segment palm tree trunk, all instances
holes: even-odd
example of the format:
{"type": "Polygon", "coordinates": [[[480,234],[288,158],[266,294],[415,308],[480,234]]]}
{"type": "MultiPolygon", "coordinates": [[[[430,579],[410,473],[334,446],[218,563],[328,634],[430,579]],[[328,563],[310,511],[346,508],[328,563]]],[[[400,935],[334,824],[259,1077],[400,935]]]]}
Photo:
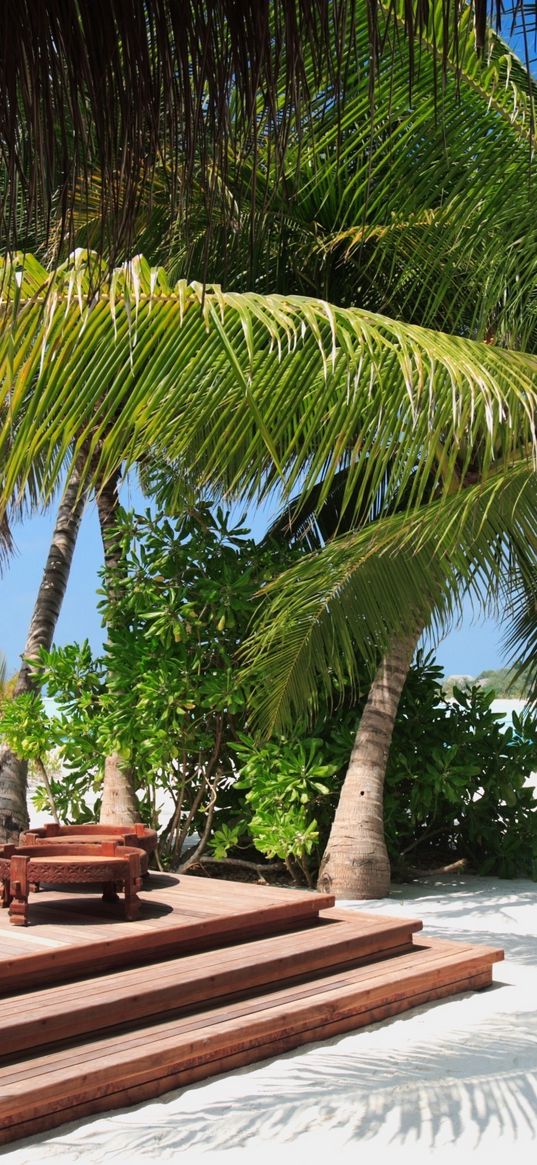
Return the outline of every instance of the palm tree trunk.
{"type": "Polygon", "coordinates": [[[374,898],[387,896],[390,886],[390,865],[384,838],[383,791],[386,767],[400,697],[422,629],[416,633],[393,641],[373,681],[361,719],[326,849],[320,867],[318,882],[318,890],[335,894],[339,898],[374,898]]]}
{"type": "Polygon", "coordinates": [[[100,821],[104,824],[114,824],[118,825],[136,823],[139,819],[139,812],[133,786],[132,771],[117,751],[106,757],[104,770],[103,793],[100,817],[100,821]]]}
{"type": "Polygon", "coordinates": [[[26,799],[27,787],[27,764],[19,759],[7,746],[0,746],[0,842],[4,844],[18,842],[20,831],[28,827],[29,822],[26,799]]]}
{"type": "MultiPolygon", "coordinates": [[[[132,769],[117,750],[105,758],[100,822],[104,824],[127,825],[139,821],[139,812],[135,794],[132,769]]],[[[118,488],[120,476],[119,470],[99,489],[96,497],[104,553],[105,569],[107,574],[117,567],[120,560],[120,550],[115,532],[115,526],[119,504],[118,488]]],[[[109,587],[113,584],[108,580],[109,587]]]]}
{"type": "Polygon", "coordinates": [[[23,662],[19,672],[14,692],[15,696],[33,689],[32,664],[36,659],[41,648],[49,650],[52,644],[57,623],[66,589],[86,498],[84,493],[80,494],[80,475],[75,468],[64,493],[59,508],[48,555],[34,608],[23,655],[23,662]]]}
{"type": "MultiPolygon", "coordinates": [[[[20,669],[14,691],[14,697],[31,690],[34,684],[32,665],[42,648],[50,650],[66,588],[85,502],[85,494],[80,492],[80,477],[76,467],[66,487],[59,507],[48,555],[33,611],[20,669]]],[[[19,832],[28,827],[27,792],[27,763],[13,754],[7,747],[0,748],[0,841],[17,841],[19,832]]]]}

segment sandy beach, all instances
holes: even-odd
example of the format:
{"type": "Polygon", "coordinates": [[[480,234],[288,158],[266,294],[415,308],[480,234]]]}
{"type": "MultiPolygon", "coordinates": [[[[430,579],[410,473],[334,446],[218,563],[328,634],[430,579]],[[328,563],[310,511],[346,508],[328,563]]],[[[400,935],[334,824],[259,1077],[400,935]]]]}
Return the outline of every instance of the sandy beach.
{"type": "Polygon", "coordinates": [[[494,986],[486,991],[424,1006],[399,1017],[170,1094],[155,1101],[69,1125],[5,1148],[0,1155],[10,1165],[36,1165],[42,1161],[94,1163],[168,1161],[240,1163],[293,1162],[337,1156],[338,1162],[439,1162],[515,1161],[520,1165],[535,1161],[537,1150],[537,883],[465,876],[445,876],[394,887],[390,898],[368,903],[340,903],[352,909],[421,917],[428,934],[504,947],[507,959],[494,967],[494,986]]]}

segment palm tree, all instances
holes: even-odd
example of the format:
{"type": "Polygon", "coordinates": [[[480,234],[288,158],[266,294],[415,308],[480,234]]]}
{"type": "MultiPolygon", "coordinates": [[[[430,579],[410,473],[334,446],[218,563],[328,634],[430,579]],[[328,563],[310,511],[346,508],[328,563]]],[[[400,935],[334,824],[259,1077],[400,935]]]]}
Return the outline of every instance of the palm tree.
{"type": "MultiPolygon", "coordinates": [[[[360,84],[348,93],[346,119],[354,128],[348,143],[353,165],[345,170],[345,122],[320,123],[314,147],[334,164],[310,180],[302,204],[299,190],[286,208],[289,259],[285,265],[278,254],[269,270],[274,281],[289,278],[288,267],[292,265],[291,281],[321,285],[331,302],[352,301],[353,286],[359,278],[361,300],[377,309],[388,305],[400,314],[446,327],[535,348],[535,319],[531,289],[535,282],[535,217],[521,181],[531,129],[531,109],[522,103],[515,117],[501,80],[502,64],[512,63],[511,78],[527,89],[520,66],[499,40],[492,39],[488,74],[480,76],[481,92],[475,93],[475,58],[469,50],[459,60],[464,106],[446,102],[455,132],[450,139],[449,166],[445,149],[446,121],[441,122],[442,140],[434,122],[432,87],[424,77],[415,100],[416,132],[412,141],[412,118],[398,115],[393,61],[390,70],[390,98],[394,127],[385,123],[375,145],[374,165],[359,130],[360,84]],[[518,240],[524,238],[524,261],[522,266],[518,240]],[[382,180],[388,157],[390,170],[388,182],[382,180]],[[421,179],[420,156],[427,174],[426,183],[421,179]],[[369,185],[367,201],[363,194],[366,171],[369,185]],[[497,213],[502,205],[510,208],[507,215],[497,213]],[[399,139],[406,141],[405,150],[397,150],[399,139]],[[485,96],[487,128],[482,120],[485,96]],[[360,171],[360,148],[366,158],[360,171]],[[334,264],[343,251],[345,263],[334,264]],[[360,227],[341,226],[359,220],[360,227]],[[486,175],[486,185],[475,178],[486,175]],[[339,148],[331,140],[338,134],[339,148]]],[[[382,836],[382,784],[399,697],[422,626],[421,620],[411,633],[394,638],[376,674],[361,722],[322,872],[323,888],[352,896],[377,896],[386,892],[390,871],[382,836]]],[[[433,73],[436,44],[425,35],[420,69],[433,73]]],[[[306,143],[302,143],[302,166],[315,168],[306,143]]],[[[381,110],[382,74],[377,87],[377,110],[381,110]]],[[[440,447],[437,471],[442,477],[444,453],[440,447]]],[[[345,529],[346,515],[339,514],[334,526],[345,529]]],[[[471,467],[461,486],[476,480],[471,467]]],[[[307,506],[302,508],[302,522],[306,524],[307,506]]]]}
{"type": "MultiPolygon", "coordinates": [[[[470,50],[460,56],[460,73],[464,107],[446,103],[457,130],[450,139],[449,166],[435,121],[432,88],[426,80],[415,97],[416,140],[412,139],[411,119],[398,114],[391,63],[390,94],[395,132],[384,131],[376,144],[367,204],[362,192],[368,162],[360,174],[360,148],[367,154],[358,130],[352,133],[353,168],[344,168],[345,146],[330,150],[331,135],[344,136],[344,125],[322,124],[315,143],[322,155],[338,162],[309,183],[303,206],[296,196],[286,214],[287,231],[297,240],[294,279],[321,283],[332,303],[352,298],[353,285],[359,278],[361,299],[377,309],[389,307],[411,318],[449,328],[535,347],[535,321],[530,290],[535,281],[535,221],[530,199],[517,197],[529,139],[528,108],[518,120],[506,104],[507,88],[501,86],[501,67],[509,58],[505,45],[493,39],[487,77],[481,76],[482,93],[472,93],[476,61],[470,50]],[[514,194],[519,213],[513,218],[497,214],[502,203],[512,211],[514,194]],[[481,131],[484,95],[488,95],[487,132],[481,131]],[[344,252],[344,264],[321,263],[344,252]],[[524,264],[517,246],[518,237],[524,237],[524,264]],[[383,169],[390,158],[390,179],[383,182],[383,169]],[[405,149],[397,152],[398,138],[406,141],[405,149]],[[420,156],[428,177],[421,180],[420,156]],[[382,206],[376,196],[375,185],[382,191],[382,206]],[[475,180],[478,174],[486,174],[486,184],[475,180]],[[327,194],[332,188],[338,193],[332,202],[327,194]],[[341,226],[358,219],[360,227],[341,226]],[[312,272],[311,255],[318,258],[312,272]],[[314,198],[317,187],[324,197],[314,198]]],[[[322,871],[323,888],[352,896],[380,896],[388,890],[389,866],[382,835],[382,785],[398,702],[414,649],[424,627],[419,620],[410,636],[405,633],[391,641],[375,676],[359,729],[322,871]]],[[[420,68],[433,71],[436,45],[425,37],[420,68]]],[[[356,127],[360,85],[348,97],[348,122],[356,127]]],[[[346,514],[335,514],[330,534],[346,529],[346,514]]],[[[520,67],[514,59],[512,77],[525,87],[520,67]]],[[[302,145],[302,165],[308,166],[308,142],[302,145]]],[[[377,89],[377,109],[381,109],[381,80],[377,89]]],[[[308,507],[302,506],[301,519],[306,526],[308,507]]],[[[437,470],[442,475],[442,449],[437,470]]],[[[475,481],[471,468],[465,480],[475,481]]],[[[375,502],[371,513],[382,512],[375,502]]]]}
{"type": "Polygon", "coordinates": [[[308,555],[269,587],[259,622],[247,645],[245,662],[258,684],[257,703],[261,729],[289,728],[310,709],[361,679],[356,661],[368,660],[374,678],[360,725],[320,873],[320,886],[335,889],[339,897],[378,897],[388,892],[389,870],[383,838],[382,794],[387,755],[398,701],[419,632],[429,622],[438,634],[461,608],[467,595],[480,607],[486,594],[489,610],[502,599],[506,584],[524,563],[535,563],[537,482],[532,470],[520,463],[506,478],[470,486],[453,499],[430,501],[419,514],[395,513],[338,536],[308,555]],[[384,633],[378,631],[379,607],[387,620],[384,633]]]}
{"type": "MultiPolygon", "coordinates": [[[[367,96],[363,90],[363,85],[355,102],[355,108],[350,106],[348,112],[348,125],[352,128],[345,137],[345,122],[341,124],[341,119],[334,119],[333,114],[333,108],[328,100],[328,111],[330,111],[330,118],[328,118],[327,125],[323,118],[317,121],[315,127],[316,132],[312,136],[313,146],[310,146],[310,157],[319,147],[326,150],[327,157],[332,143],[332,149],[331,153],[332,161],[331,166],[326,168],[325,174],[319,177],[318,189],[323,191],[323,185],[327,191],[331,189],[334,168],[336,164],[339,170],[345,170],[341,166],[341,161],[344,156],[344,150],[348,151],[345,156],[348,156],[350,150],[356,152],[356,133],[353,131],[357,121],[363,125],[367,122],[363,118],[363,103],[367,96]],[[333,139],[335,131],[339,134],[341,141],[338,148],[333,148],[333,139]],[[359,117],[360,109],[362,113],[361,123],[359,117]]],[[[375,171],[382,169],[382,156],[387,157],[394,153],[394,143],[396,143],[402,132],[400,122],[396,121],[395,128],[388,123],[383,126],[380,136],[380,144],[376,151],[375,157],[380,158],[381,161],[376,163],[375,171]]],[[[357,167],[352,183],[349,183],[349,190],[342,191],[346,196],[346,204],[344,198],[344,209],[347,215],[347,221],[352,224],[355,220],[356,208],[356,198],[360,198],[361,185],[363,185],[363,179],[360,175],[360,171],[357,167]]],[[[423,230],[424,226],[429,226],[431,222],[431,217],[424,220],[419,218],[420,211],[417,212],[415,208],[415,190],[413,192],[410,184],[410,196],[411,203],[410,207],[404,206],[405,216],[409,217],[409,212],[414,214],[414,219],[410,219],[410,226],[415,233],[423,230]]],[[[276,328],[269,326],[270,306],[277,306],[276,304],[270,305],[267,312],[267,305],[261,305],[257,304],[257,309],[254,313],[254,323],[257,316],[257,323],[259,323],[260,316],[267,325],[270,336],[275,336],[282,321],[282,310],[278,311],[277,316],[276,328]]],[[[382,228],[380,235],[380,239],[397,239],[397,235],[406,235],[410,233],[408,230],[409,225],[409,221],[405,221],[404,225],[408,229],[401,233],[401,223],[390,223],[382,228]]],[[[499,45],[495,42],[496,57],[493,61],[492,68],[493,72],[489,73],[483,72],[480,73],[480,81],[486,88],[483,78],[490,84],[490,76],[497,82],[497,77],[501,79],[500,60],[500,52],[499,45]]],[[[330,347],[330,337],[328,337],[328,327],[331,329],[331,315],[330,311],[326,311],[326,316],[319,328],[319,320],[315,320],[315,310],[312,314],[311,309],[305,314],[308,315],[308,324],[315,324],[318,331],[322,332],[324,328],[328,342],[328,347],[330,347]]],[[[254,487],[267,485],[274,477],[275,467],[278,468],[277,461],[273,461],[273,468],[269,469],[261,469],[260,474],[256,478],[254,487]],[[266,476],[267,481],[263,483],[263,476],[266,476]]],[[[450,488],[450,484],[454,479],[453,466],[444,466],[445,454],[440,458],[441,464],[440,474],[444,481],[446,488],[450,488]]],[[[499,91],[495,95],[495,105],[500,108],[501,117],[500,121],[506,122],[507,118],[503,115],[506,110],[506,100],[500,87],[499,91]]],[[[315,473],[318,474],[323,467],[322,461],[318,458],[311,461],[310,468],[310,473],[314,475],[310,479],[310,489],[315,485],[315,473]],[[311,466],[315,466],[315,472],[314,474],[311,466]]],[[[408,150],[406,154],[400,149],[400,157],[402,158],[404,167],[408,170],[409,162],[416,167],[416,154],[412,155],[412,150],[408,150]]],[[[375,479],[376,465],[366,476],[366,480],[363,484],[363,490],[371,489],[375,489],[375,479]]],[[[346,233],[345,244],[346,247],[351,243],[352,252],[354,255],[356,244],[356,231],[349,227],[346,233]]],[[[331,247],[336,248],[341,245],[342,234],[341,233],[341,220],[338,220],[338,226],[339,230],[334,232],[334,237],[331,241],[331,247]]],[[[445,449],[445,438],[442,431],[439,429],[438,434],[436,454],[434,454],[438,462],[439,456],[439,449],[445,449]]],[[[377,242],[374,233],[369,231],[364,232],[362,227],[361,234],[361,241],[365,240],[369,248],[372,238],[377,242]]],[[[465,59],[466,69],[476,68],[473,56],[472,57],[468,49],[465,59]]],[[[408,78],[408,62],[403,61],[402,67],[400,70],[400,79],[398,82],[401,88],[401,77],[408,78]]],[[[126,293],[133,296],[136,303],[136,272],[134,269],[132,288],[126,293]]],[[[475,469],[471,464],[471,457],[468,457],[468,452],[462,456],[462,462],[467,456],[466,467],[469,472],[475,473],[475,469]]],[[[468,153],[472,158],[472,164],[475,165],[475,160],[474,145],[470,151],[466,146],[466,152],[462,161],[467,161],[468,153]]],[[[246,316],[242,314],[242,326],[250,327],[253,331],[252,322],[248,322],[248,311],[246,311],[246,316]]],[[[402,351],[405,344],[409,344],[408,335],[403,337],[400,332],[400,340],[402,344],[402,351]]],[[[441,221],[440,225],[444,227],[445,221],[451,221],[444,210],[444,217],[441,221]]],[[[294,325],[291,324],[290,329],[287,330],[287,336],[294,336],[294,325]]],[[[474,112],[474,107],[471,103],[471,110],[467,114],[467,119],[471,120],[474,112]]],[[[442,217],[436,211],[436,218],[432,217],[434,221],[434,225],[438,225],[438,219],[442,217]]],[[[347,281],[348,285],[347,295],[352,295],[352,284],[347,281]]],[[[418,376],[421,372],[418,367],[418,360],[414,369],[414,374],[418,376]]],[[[254,422],[259,421],[259,416],[254,408],[253,413],[254,422]]],[[[326,474],[327,488],[330,488],[330,474],[326,474]]],[[[341,193],[338,189],[339,206],[339,210],[341,214],[341,193]]],[[[113,311],[114,309],[114,291],[112,291],[111,299],[113,311]]],[[[377,373],[380,373],[380,366],[373,361],[377,373]]],[[[403,373],[404,358],[401,362],[400,372],[403,373]]],[[[345,454],[344,446],[341,445],[341,457],[345,454]]],[[[485,94],[488,102],[490,99],[490,91],[485,94]]],[[[367,328],[363,334],[367,344],[367,328]]],[[[377,94],[379,94],[379,87],[381,83],[377,81],[377,94]]],[[[520,171],[518,171],[518,186],[520,186],[520,171]]],[[[393,420],[397,426],[396,414],[393,414],[393,420]]],[[[486,104],[480,96],[481,107],[486,104]]],[[[488,148],[490,145],[490,129],[488,135],[488,148]]],[[[347,263],[348,268],[353,270],[352,263],[347,263]]],[[[233,354],[228,345],[228,356],[233,354]]],[[[369,277],[368,285],[372,285],[373,281],[369,277]]],[[[419,500],[419,492],[415,495],[415,500],[419,500]]],[[[360,264],[356,264],[356,270],[360,270],[360,264]]],[[[453,132],[451,141],[455,140],[455,135],[453,132]]],[[[376,478],[376,485],[382,479],[376,478]]],[[[390,63],[390,69],[394,68],[393,63],[390,63]]],[[[386,183],[384,183],[383,190],[386,191],[386,183]]],[[[305,150],[305,156],[308,156],[308,150],[305,150]]],[[[431,56],[432,62],[434,56],[433,51],[431,56]]],[[[521,98],[521,109],[524,103],[521,98]]],[[[482,317],[485,318],[485,312],[482,312],[482,317]]],[[[446,372],[450,361],[447,361],[446,372]]],[[[518,140],[518,148],[522,142],[518,140]]],[[[247,380],[247,376],[243,376],[243,380],[247,380]]],[[[466,31],[468,27],[468,20],[466,23],[466,31]]],[[[468,327],[468,325],[465,318],[465,326],[468,327]]],[[[353,488],[353,482],[348,488],[353,488]]],[[[494,201],[490,198],[490,205],[494,201]]],[[[369,465],[373,460],[369,458],[369,465]]],[[[456,470],[460,469],[460,465],[458,465],[456,470]]],[[[423,125],[423,113],[422,115],[422,127],[423,125]]],[[[453,360],[453,352],[450,359],[453,360]]],[[[322,338],[322,348],[323,346],[323,336],[322,338]]],[[[262,439],[266,438],[265,434],[262,439]]],[[[507,127],[503,125],[503,129],[507,127]]],[[[304,309],[306,304],[304,301],[304,309]]],[[[285,333],[285,326],[283,330],[285,333]]]]}

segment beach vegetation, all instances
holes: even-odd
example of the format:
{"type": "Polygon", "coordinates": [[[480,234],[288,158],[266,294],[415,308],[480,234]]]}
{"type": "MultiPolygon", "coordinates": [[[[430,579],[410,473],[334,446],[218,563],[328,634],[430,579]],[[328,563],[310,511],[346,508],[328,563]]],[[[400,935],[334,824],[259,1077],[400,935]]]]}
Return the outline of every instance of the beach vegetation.
{"type": "MultiPolygon", "coordinates": [[[[363,766],[351,784],[322,873],[327,885],[342,892],[378,893],[389,877],[381,825],[384,772],[399,696],[423,626],[449,622],[464,588],[492,603],[520,547],[535,545],[532,454],[536,361],[513,350],[533,346],[534,225],[524,184],[534,95],[528,75],[500,39],[490,33],[487,59],[476,58],[470,9],[460,16],[459,37],[443,41],[435,20],[444,10],[439,4],[421,30],[420,71],[409,103],[410,50],[403,38],[375,75],[375,121],[371,122],[371,79],[349,55],[343,107],[337,99],[337,74],[327,70],[305,124],[287,136],[285,154],[228,157],[195,206],[199,219],[172,256],[179,219],[161,234],[170,262],[168,275],[154,253],[116,264],[82,247],[51,274],[30,257],[11,256],[5,267],[4,400],[10,404],[0,439],[6,458],[4,499],[29,483],[36,464],[43,465],[41,496],[49,499],[69,464],[82,469],[81,489],[95,488],[100,499],[124,467],[158,454],[203,483],[251,504],[278,487],[287,497],[300,488],[302,506],[326,501],[338,472],[347,471],[339,527],[330,543],[271,583],[262,618],[246,652],[253,668],[262,657],[266,682],[255,685],[256,727],[270,733],[317,711],[335,688],[355,684],[365,662],[373,682],[354,752],[363,766]],[[441,44],[446,108],[439,120],[435,81],[441,44]],[[341,837],[353,822],[350,859],[342,854],[341,837]],[[377,862],[375,878],[367,885],[356,876],[377,862]],[[357,878],[330,868],[336,854],[357,878]],[[200,284],[182,277],[195,265],[204,276],[200,284]],[[252,189],[260,203],[252,229],[252,189]],[[226,291],[207,282],[225,278],[226,291]]],[[[364,7],[353,32],[368,59],[371,30],[364,7]]],[[[78,229],[69,209],[69,230],[60,235],[64,251],[78,229]]],[[[312,81],[320,59],[311,51],[304,71],[312,81]]],[[[105,192],[109,178],[105,169],[94,190],[105,192]]],[[[88,220],[84,189],[79,204],[88,220]]]]}

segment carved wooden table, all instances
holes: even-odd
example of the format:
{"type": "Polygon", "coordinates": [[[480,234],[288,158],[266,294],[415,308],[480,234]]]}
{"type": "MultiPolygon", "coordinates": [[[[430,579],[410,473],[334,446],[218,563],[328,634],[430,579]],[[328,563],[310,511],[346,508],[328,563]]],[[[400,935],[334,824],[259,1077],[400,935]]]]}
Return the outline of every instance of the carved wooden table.
{"type": "Polygon", "coordinates": [[[39,890],[40,884],[69,885],[100,883],[103,889],[103,900],[110,902],[118,901],[117,887],[124,889],[124,907],[126,920],[132,921],[139,916],[139,900],[136,893],[141,887],[141,865],[145,851],[120,844],[115,840],[106,840],[98,844],[64,845],[44,844],[25,846],[4,845],[0,847],[0,882],[2,886],[2,906],[9,909],[10,923],[22,926],[28,925],[28,897],[31,890],[39,890]]]}
{"type": "Polygon", "coordinates": [[[41,827],[31,828],[20,835],[19,845],[26,846],[45,843],[80,846],[114,840],[119,844],[140,849],[144,852],[141,861],[142,875],[147,875],[149,858],[156,848],[157,842],[157,832],[141,823],[122,826],[94,824],[76,825],[59,825],[51,822],[41,827]]]}

